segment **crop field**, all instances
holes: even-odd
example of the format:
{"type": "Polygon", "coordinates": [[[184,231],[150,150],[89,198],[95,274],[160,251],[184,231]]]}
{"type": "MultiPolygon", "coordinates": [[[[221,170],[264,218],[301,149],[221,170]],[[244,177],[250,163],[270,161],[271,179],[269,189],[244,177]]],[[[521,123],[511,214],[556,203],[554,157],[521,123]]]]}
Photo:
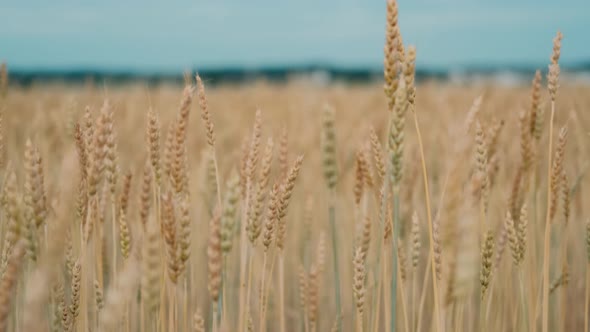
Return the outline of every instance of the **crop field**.
{"type": "Polygon", "coordinates": [[[590,206],[588,202],[590,155],[590,87],[560,77],[559,61],[562,35],[547,36],[547,65],[530,77],[530,84],[508,86],[495,83],[463,84],[429,80],[415,82],[415,62],[421,50],[401,43],[396,2],[388,1],[383,80],[360,84],[337,82],[322,84],[305,78],[282,83],[212,84],[207,77],[186,73],[184,85],[92,85],[36,84],[26,87],[10,84],[10,64],[3,64],[0,73],[0,331],[276,331],[280,332],[481,331],[587,331],[590,294],[590,206]]]}

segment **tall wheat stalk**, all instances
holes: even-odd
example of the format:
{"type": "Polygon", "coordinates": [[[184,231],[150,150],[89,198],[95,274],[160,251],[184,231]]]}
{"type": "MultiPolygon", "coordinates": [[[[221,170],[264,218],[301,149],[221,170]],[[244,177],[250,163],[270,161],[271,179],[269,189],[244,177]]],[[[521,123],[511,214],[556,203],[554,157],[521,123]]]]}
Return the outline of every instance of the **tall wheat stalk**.
{"type": "Polygon", "coordinates": [[[590,302],[590,263],[587,263],[586,266],[585,287],[585,296],[584,317],[584,331],[588,331],[589,324],[588,315],[589,308],[590,302]]]}
{"type": "Polygon", "coordinates": [[[340,288],[341,287],[340,280],[338,236],[338,230],[336,226],[336,186],[338,179],[338,174],[336,158],[336,146],[335,119],[335,112],[333,108],[325,106],[323,111],[322,120],[322,130],[321,143],[322,153],[323,173],[328,191],[328,216],[332,241],[333,262],[334,276],[334,285],[336,308],[336,330],[340,332],[342,328],[342,316],[340,288]]]}
{"type": "MultiPolygon", "coordinates": [[[[543,332],[547,332],[549,327],[548,326],[549,286],[550,280],[549,280],[551,231],[550,209],[551,201],[551,187],[548,185],[547,194],[547,205],[544,238],[543,265],[543,295],[542,304],[543,308],[542,312],[542,328],[543,332]]],[[[547,183],[551,183],[551,172],[553,145],[553,127],[555,108],[553,100],[551,103],[551,112],[549,128],[548,161],[548,179],[547,183]]]]}
{"type": "Polygon", "coordinates": [[[336,226],[335,201],[335,192],[331,191],[329,198],[329,220],[331,229],[332,241],[332,247],[334,264],[333,269],[334,267],[335,296],[337,315],[337,330],[341,332],[342,321],[342,316],[340,289],[340,276],[338,248],[337,230],[336,226]]]}
{"type": "Polygon", "coordinates": [[[553,51],[551,58],[551,63],[549,66],[549,72],[547,76],[548,88],[551,100],[551,111],[549,127],[548,161],[547,170],[547,203],[544,242],[543,269],[543,299],[542,322],[542,332],[548,332],[549,328],[549,297],[550,257],[551,235],[551,221],[552,215],[551,210],[554,204],[552,204],[553,196],[556,183],[552,183],[553,159],[552,160],[553,147],[553,137],[555,110],[555,103],[558,86],[559,72],[560,71],[558,61],[559,59],[562,35],[558,32],[554,40],[553,51]]]}
{"type": "MultiPolygon", "coordinates": [[[[386,256],[387,250],[385,243],[385,231],[386,225],[389,221],[387,220],[388,184],[387,177],[383,176],[382,179],[382,183],[379,196],[379,224],[378,245],[376,266],[377,264],[376,273],[377,275],[376,290],[373,295],[375,304],[374,303],[373,318],[371,324],[372,328],[371,331],[375,332],[379,330],[380,322],[380,310],[383,284],[385,283],[387,274],[386,256]]],[[[386,317],[388,317],[389,310],[385,310],[386,314],[386,317]]],[[[385,327],[389,326],[388,322],[386,322],[385,327]]],[[[376,158],[380,159],[378,155],[376,158]]]]}
{"type": "Polygon", "coordinates": [[[392,332],[396,331],[396,325],[397,321],[396,317],[397,311],[397,300],[398,278],[399,278],[398,273],[399,269],[398,256],[399,253],[397,236],[399,236],[399,188],[395,188],[392,195],[393,197],[393,223],[392,246],[391,257],[392,255],[392,263],[391,267],[392,273],[392,279],[390,292],[391,300],[390,298],[391,303],[390,312],[391,312],[390,329],[392,332]]]}
{"type": "Polygon", "coordinates": [[[412,103],[412,112],[418,139],[420,152],[423,177],[428,221],[430,245],[431,266],[434,301],[434,305],[436,321],[436,329],[440,332],[444,332],[445,327],[442,321],[441,312],[440,314],[439,289],[437,283],[437,279],[434,258],[434,248],[433,225],[430,201],[430,197],[427,172],[422,139],[417,114],[412,103]]]}
{"type": "Polygon", "coordinates": [[[586,256],[587,264],[586,262],[585,279],[585,294],[584,327],[584,331],[588,331],[589,325],[588,313],[590,304],[590,221],[587,221],[586,224],[585,234],[586,256]]]}

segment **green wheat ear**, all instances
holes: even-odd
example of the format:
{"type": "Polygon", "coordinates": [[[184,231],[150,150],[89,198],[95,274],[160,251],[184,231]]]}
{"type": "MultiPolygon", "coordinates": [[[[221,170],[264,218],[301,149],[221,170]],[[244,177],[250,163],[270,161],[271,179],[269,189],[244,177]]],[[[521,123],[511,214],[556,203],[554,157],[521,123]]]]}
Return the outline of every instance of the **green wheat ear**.
{"type": "Polygon", "coordinates": [[[334,109],[326,105],[323,110],[322,125],[322,139],[321,146],[323,155],[322,158],[323,172],[325,180],[329,189],[332,190],[335,188],[338,178],[338,173],[336,159],[336,136],[334,127],[335,119],[335,113],[334,109]]]}

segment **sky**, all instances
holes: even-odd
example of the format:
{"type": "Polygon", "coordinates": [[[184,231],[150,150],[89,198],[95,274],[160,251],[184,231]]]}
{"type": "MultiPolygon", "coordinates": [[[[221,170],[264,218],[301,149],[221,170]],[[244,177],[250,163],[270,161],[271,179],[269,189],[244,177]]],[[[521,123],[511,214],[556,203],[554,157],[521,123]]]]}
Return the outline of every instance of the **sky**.
{"type": "MultiPolygon", "coordinates": [[[[368,67],[377,68],[382,65],[385,19],[385,0],[183,0],[179,1],[125,0],[79,1],[53,0],[2,0],[0,4],[0,60],[6,61],[12,69],[74,69],[123,70],[157,72],[179,72],[185,69],[238,67],[247,68],[318,63],[348,68],[368,67]]],[[[546,64],[551,53],[552,39],[558,29],[563,32],[562,64],[569,65],[590,60],[590,0],[399,0],[399,23],[405,44],[414,44],[417,49],[419,67],[458,67],[468,65],[546,64]]]]}

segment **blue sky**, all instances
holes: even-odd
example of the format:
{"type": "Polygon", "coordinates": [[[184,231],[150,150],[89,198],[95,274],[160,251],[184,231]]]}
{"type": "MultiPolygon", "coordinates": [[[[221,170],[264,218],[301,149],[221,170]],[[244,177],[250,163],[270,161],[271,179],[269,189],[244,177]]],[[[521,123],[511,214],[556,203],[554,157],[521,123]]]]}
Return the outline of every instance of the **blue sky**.
{"type": "MultiPolygon", "coordinates": [[[[0,3],[0,59],[7,61],[11,67],[23,69],[56,69],[89,68],[115,70],[161,71],[180,71],[186,68],[224,67],[228,66],[249,67],[290,64],[325,63],[347,67],[379,67],[382,62],[385,16],[385,0],[259,0],[125,1],[5,0],[0,3]]],[[[398,0],[400,9],[400,24],[405,43],[417,45],[419,66],[444,67],[472,64],[490,64],[530,63],[541,66],[547,62],[551,49],[551,40],[558,28],[564,33],[562,60],[564,64],[590,60],[590,0],[398,0]]]]}

